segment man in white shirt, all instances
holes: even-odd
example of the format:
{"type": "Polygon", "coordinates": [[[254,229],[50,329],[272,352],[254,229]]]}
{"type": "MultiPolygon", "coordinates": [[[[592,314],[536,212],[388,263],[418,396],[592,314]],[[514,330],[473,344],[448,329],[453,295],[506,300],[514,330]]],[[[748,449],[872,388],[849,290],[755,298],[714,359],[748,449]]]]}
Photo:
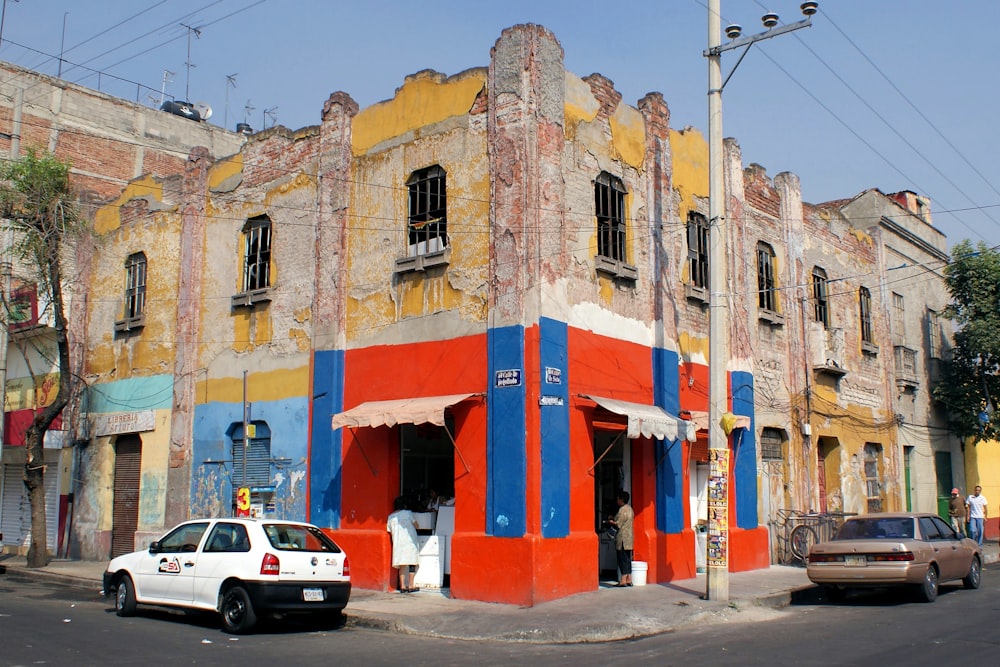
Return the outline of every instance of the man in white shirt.
{"type": "Polygon", "coordinates": [[[983,543],[983,536],[985,521],[987,517],[987,501],[985,497],[981,495],[981,486],[977,485],[974,489],[974,493],[966,498],[966,502],[967,514],[969,518],[969,537],[976,540],[981,548],[983,543]]]}

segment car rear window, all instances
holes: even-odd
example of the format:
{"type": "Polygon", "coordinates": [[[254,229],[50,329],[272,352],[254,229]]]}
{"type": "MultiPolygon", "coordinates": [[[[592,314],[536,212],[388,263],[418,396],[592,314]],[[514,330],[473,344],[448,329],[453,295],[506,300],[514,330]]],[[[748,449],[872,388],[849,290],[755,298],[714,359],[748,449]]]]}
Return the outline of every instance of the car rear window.
{"type": "Polygon", "coordinates": [[[914,535],[914,527],[912,518],[874,518],[870,519],[849,519],[841,527],[836,536],[836,540],[867,539],[912,539],[914,535]]]}
{"type": "Polygon", "coordinates": [[[317,528],[310,526],[291,524],[265,524],[263,527],[272,547],[279,550],[292,551],[325,552],[340,553],[341,549],[327,536],[317,528]]]}

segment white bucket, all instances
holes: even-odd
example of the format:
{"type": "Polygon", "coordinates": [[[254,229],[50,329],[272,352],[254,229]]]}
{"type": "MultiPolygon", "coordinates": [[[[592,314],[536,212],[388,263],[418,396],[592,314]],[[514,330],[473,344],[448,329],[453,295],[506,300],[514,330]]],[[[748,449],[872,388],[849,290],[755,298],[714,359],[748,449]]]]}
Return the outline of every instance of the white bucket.
{"type": "Polygon", "coordinates": [[[644,586],[647,582],[648,563],[643,561],[632,561],[632,577],[631,579],[634,586],[644,586]]]}

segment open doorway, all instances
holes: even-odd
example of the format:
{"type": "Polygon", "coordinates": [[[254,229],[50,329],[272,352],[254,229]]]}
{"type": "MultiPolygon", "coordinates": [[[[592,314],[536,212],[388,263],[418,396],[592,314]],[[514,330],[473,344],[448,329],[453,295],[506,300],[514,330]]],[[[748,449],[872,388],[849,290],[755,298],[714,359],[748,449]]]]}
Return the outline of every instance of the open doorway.
{"type": "Polygon", "coordinates": [[[617,511],[616,495],[620,489],[631,493],[631,478],[630,441],[626,436],[625,431],[610,431],[594,430],[594,453],[595,461],[594,474],[595,530],[599,536],[599,576],[601,580],[612,579],[618,581],[616,553],[614,540],[605,533],[607,519],[614,516],[617,511]]]}
{"type": "Polygon", "coordinates": [[[454,532],[454,507],[455,451],[451,435],[454,431],[454,421],[447,416],[444,427],[431,424],[400,424],[400,494],[404,497],[418,524],[419,562],[414,584],[421,587],[450,588],[451,538],[454,532]]]}

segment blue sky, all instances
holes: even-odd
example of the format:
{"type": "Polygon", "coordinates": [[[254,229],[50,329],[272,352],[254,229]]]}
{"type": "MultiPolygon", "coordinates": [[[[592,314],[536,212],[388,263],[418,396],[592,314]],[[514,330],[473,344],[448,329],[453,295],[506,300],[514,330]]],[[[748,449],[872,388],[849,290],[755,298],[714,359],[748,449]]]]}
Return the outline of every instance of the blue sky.
{"type": "MultiPolygon", "coordinates": [[[[166,97],[206,102],[214,108],[210,122],[231,127],[246,119],[256,130],[277,123],[294,129],[319,122],[323,102],[333,91],[346,91],[363,107],[391,97],[407,75],[427,68],[450,74],[488,64],[490,50],[503,29],[519,23],[538,23],[552,30],[564,48],[567,69],[583,77],[596,71],[613,80],[627,103],[634,104],[649,91],[661,91],[670,106],[674,128],[693,126],[707,132],[707,0],[641,0],[618,2],[543,0],[488,3],[448,0],[347,2],[342,0],[0,0],[5,5],[0,58],[81,84],[157,107],[166,71],[173,72],[165,86],[166,97]]],[[[932,198],[934,224],[949,236],[949,246],[964,238],[1000,245],[1000,181],[995,161],[998,151],[995,29],[1000,23],[1000,3],[977,0],[822,0],[813,27],[756,44],[740,65],[724,92],[724,133],[739,140],[745,164],[759,163],[771,177],[786,170],[800,176],[805,201],[816,202],[850,197],[871,187],[890,192],[908,189],[932,198]]],[[[799,0],[722,0],[723,24],[741,23],[745,35],[762,31],[760,15],[773,10],[785,24],[800,20],[799,0]]],[[[724,75],[737,63],[737,51],[724,56],[724,75]]]]}

